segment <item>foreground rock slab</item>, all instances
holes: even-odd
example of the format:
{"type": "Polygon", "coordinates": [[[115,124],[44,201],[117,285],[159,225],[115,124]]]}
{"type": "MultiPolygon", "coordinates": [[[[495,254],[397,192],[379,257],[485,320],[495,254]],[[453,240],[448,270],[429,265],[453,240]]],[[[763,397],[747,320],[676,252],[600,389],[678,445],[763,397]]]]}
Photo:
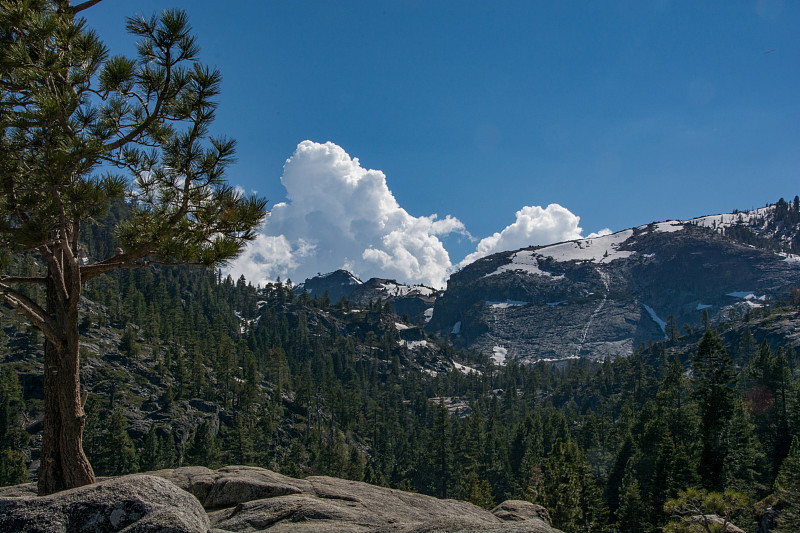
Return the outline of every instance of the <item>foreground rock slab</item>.
{"type": "Polygon", "coordinates": [[[41,498],[29,495],[30,484],[0,489],[0,531],[115,532],[136,533],[153,531],[205,533],[272,532],[398,532],[407,533],[458,532],[561,533],[552,527],[546,508],[527,502],[511,500],[503,503],[490,512],[466,502],[449,500],[324,476],[295,479],[261,468],[241,466],[230,466],[216,470],[200,467],[184,467],[106,480],[93,485],[41,498]]]}
{"type": "Polygon", "coordinates": [[[132,475],[103,481],[95,484],[43,497],[28,496],[0,498],[0,531],[39,533],[63,532],[72,533],[110,533],[114,532],[137,533],[153,532],[182,533],[207,532],[210,528],[208,517],[196,498],[160,477],[145,475],[132,475]]]}

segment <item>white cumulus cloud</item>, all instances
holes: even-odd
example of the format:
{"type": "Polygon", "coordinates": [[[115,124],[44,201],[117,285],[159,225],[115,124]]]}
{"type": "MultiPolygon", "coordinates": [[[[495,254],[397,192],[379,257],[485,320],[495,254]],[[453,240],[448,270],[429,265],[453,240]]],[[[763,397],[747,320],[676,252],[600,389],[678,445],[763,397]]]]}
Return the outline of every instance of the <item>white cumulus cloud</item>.
{"type": "Polygon", "coordinates": [[[591,233],[585,238],[590,239],[591,239],[600,237],[608,235],[610,235],[614,232],[609,228],[605,228],[591,233]]]}
{"type": "Polygon", "coordinates": [[[242,274],[253,283],[264,283],[279,276],[293,278],[294,282],[343,267],[364,279],[375,277],[395,278],[399,281],[441,287],[453,266],[440,238],[455,232],[467,234],[464,225],[457,219],[450,216],[440,219],[435,215],[415,217],[399,206],[387,184],[384,172],[362,168],[357,158],[352,158],[340,147],[330,142],[323,144],[303,140],[285,164],[281,181],[287,192],[286,201],[275,205],[260,234],[241,256],[231,263],[230,271],[237,275],[242,274]]]}
{"type": "Polygon", "coordinates": [[[475,252],[468,255],[458,266],[462,267],[478,259],[497,252],[517,249],[531,246],[548,244],[581,238],[580,218],[561,205],[553,203],[544,208],[540,206],[526,206],[516,212],[516,221],[501,231],[482,239],[478,244],[475,252]]]}

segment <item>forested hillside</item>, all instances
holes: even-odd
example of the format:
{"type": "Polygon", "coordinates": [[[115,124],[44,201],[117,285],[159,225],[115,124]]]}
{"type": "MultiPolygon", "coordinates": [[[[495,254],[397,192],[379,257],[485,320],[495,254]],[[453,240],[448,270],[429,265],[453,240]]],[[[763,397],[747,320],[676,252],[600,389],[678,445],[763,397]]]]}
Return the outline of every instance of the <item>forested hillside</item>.
{"type": "MultiPolygon", "coordinates": [[[[779,531],[796,531],[800,498],[800,364],[797,353],[800,298],[779,302],[716,323],[672,329],[667,340],[639,348],[631,357],[599,362],[576,360],[556,365],[496,365],[484,354],[457,352],[378,300],[362,307],[293,291],[281,282],[259,288],[212,271],[188,267],[153,267],[120,271],[89,282],[82,307],[82,387],[88,391],[85,449],[100,476],[188,465],[256,464],[294,476],[324,474],[473,502],[487,508],[509,498],[530,500],[548,507],[555,526],[565,531],[645,531],[661,527],[681,511],[703,503],[704,491],[727,493],[726,505],[735,523],[746,529],[764,517],[767,507],[777,509],[779,531]]],[[[0,484],[22,483],[36,474],[42,410],[41,336],[13,314],[5,313],[0,331],[0,451],[0,484]]],[[[126,212],[120,203],[103,225],[91,228],[86,244],[88,262],[116,247],[109,230],[126,212]]],[[[21,273],[37,271],[36,263],[24,262],[9,267],[21,273]]]]}

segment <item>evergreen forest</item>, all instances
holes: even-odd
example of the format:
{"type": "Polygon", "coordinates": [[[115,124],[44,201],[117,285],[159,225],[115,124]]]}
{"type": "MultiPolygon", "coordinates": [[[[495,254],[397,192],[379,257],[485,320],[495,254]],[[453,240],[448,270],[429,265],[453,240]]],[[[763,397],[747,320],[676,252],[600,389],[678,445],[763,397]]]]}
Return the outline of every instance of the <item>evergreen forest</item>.
{"type": "MultiPolygon", "coordinates": [[[[675,327],[665,341],[639,347],[632,356],[599,362],[576,360],[561,364],[495,365],[486,355],[454,350],[446,341],[425,335],[427,348],[417,351],[399,339],[397,325],[409,322],[381,300],[362,307],[294,291],[289,280],[260,287],[199,267],[151,267],[118,271],[87,283],[82,311],[82,387],[88,391],[84,448],[98,475],[109,476],[189,465],[257,465],[296,477],[323,474],[448,498],[464,499],[487,509],[507,499],[529,500],[547,507],[556,527],[568,532],[680,530],[682,515],[713,510],[749,532],[768,524],[771,531],[787,532],[800,530],[800,359],[788,336],[775,335],[769,325],[800,320],[800,295],[722,322],[675,327]],[[453,370],[448,361],[459,361],[475,371],[453,370]]],[[[4,313],[0,337],[0,485],[29,482],[35,474],[42,415],[41,334],[11,313],[4,313]]],[[[126,216],[126,204],[118,203],[103,224],[86,228],[88,256],[105,256],[116,247],[111,228],[126,216]]],[[[18,276],[36,273],[41,266],[24,258],[10,267],[18,276]]]]}

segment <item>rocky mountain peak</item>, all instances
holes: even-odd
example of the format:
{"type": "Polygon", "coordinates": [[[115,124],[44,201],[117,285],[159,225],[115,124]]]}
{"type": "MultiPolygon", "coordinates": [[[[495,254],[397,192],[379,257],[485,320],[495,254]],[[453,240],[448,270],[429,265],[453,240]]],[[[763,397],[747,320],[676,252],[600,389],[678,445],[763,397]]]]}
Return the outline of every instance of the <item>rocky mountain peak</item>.
{"type": "Polygon", "coordinates": [[[664,339],[670,328],[700,323],[704,310],[713,319],[746,312],[775,299],[787,297],[790,287],[800,285],[800,258],[791,252],[800,219],[800,212],[770,206],[755,211],[703,217],[686,221],[659,222],[596,237],[499,253],[481,259],[452,275],[442,296],[437,299],[429,329],[451,337],[457,345],[526,362],[563,360],[581,357],[596,359],[628,355],[640,344],[664,339]]]}

